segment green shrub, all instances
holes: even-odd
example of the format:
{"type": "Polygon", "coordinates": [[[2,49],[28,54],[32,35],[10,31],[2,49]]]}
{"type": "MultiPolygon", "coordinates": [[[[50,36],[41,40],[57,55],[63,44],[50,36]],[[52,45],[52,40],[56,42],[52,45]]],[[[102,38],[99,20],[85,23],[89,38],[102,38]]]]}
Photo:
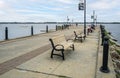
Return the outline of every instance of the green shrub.
{"type": "Polygon", "coordinates": [[[116,78],[120,78],[120,74],[116,74],[116,78]]]}
{"type": "Polygon", "coordinates": [[[116,45],[116,43],[110,40],[110,46],[115,45],[116,45]]]}
{"type": "Polygon", "coordinates": [[[115,49],[118,54],[120,54],[120,50],[116,49],[115,49]]]}

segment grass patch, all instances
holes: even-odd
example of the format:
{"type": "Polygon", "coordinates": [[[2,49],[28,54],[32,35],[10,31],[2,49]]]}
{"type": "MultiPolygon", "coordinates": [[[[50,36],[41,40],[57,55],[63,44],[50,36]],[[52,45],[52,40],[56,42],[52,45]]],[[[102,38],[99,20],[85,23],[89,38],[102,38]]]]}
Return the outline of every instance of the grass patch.
{"type": "Polygon", "coordinates": [[[108,33],[106,29],[105,31],[105,36],[107,36],[110,40],[110,38],[109,31],[108,33]]]}
{"type": "Polygon", "coordinates": [[[120,78],[120,74],[116,74],[116,78],[120,78]]]}
{"type": "Polygon", "coordinates": [[[110,40],[110,46],[115,45],[116,45],[116,43],[110,40]]]}
{"type": "Polygon", "coordinates": [[[118,54],[120,54],[120,50],[116,49],[115,49],[118,54]]]}

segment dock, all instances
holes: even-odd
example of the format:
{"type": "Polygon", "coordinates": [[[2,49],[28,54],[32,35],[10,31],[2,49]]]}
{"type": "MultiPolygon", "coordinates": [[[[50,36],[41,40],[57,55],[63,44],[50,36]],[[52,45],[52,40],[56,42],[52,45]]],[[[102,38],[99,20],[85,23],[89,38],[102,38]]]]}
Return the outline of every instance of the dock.
{"type": "Polygon", "coordinates": [[[70,50],[66,51],[65,52],[65,60],[62,60],[62,58],[55,55],[53,59],[50,58],[50,54],[52,49],[51,45],[48,39],[57,35],[64,34],[66,37],[66,39],[74,38],[74,34],[73,31],[78,30],[82,32],[83,32],[83,28],[82,26],[78,27],[74,27],[74,26],[68,29],[56,31],[48,33],[41,34],[29,37],[17,39],[10,40],[2,42],[0,42],[0,78],[115,78],[115,74],[111,59],[109,56],[109,63],[110,73],[103,73],[99,71],[100,66],[101,68],[102,62],[102,54],[103,56],[102,50],[102,46],[99,44],[101,43],[100,30],[99,26],[97,27],[96,28],[93,33],[90,33],[82,43],[79,41],[74,41],[75,49],[75,51],[70,50]]]}

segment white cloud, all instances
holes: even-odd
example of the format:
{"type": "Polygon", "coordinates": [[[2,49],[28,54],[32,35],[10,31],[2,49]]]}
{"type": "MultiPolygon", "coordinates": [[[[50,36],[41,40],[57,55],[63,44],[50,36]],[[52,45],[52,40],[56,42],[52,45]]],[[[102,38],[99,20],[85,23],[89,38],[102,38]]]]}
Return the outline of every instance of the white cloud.
{"type": "Polygon", "coordinates": [[[0,9],[5,8],[7,7],[6,3],[4,1],[0,0],[0,9]]]}
{"type": "Polygon", "coordinates": [[[117,6],[118,6],[120,1],[118,0],[98,0],[100,1],[96,1],[88,5],[88,7],[95,9],[103,10],[115,8],[117,6]]]}
{"type": "MultiPolygon", "coordinates": [[[[83,11],[78,11],[78,6],[79,0],[0,0],[0,17],[1,17],[0,21],[43,21],[41,22],[48,21],[66,21],[66,16],[69,16],[71,21],[73,18],[76,21],[83,21],[83,11]]],[[[118,20],[118,15],[120,15],[120,13],[116,10],[120,10],[120,9],[115,10],[113,9],[118,8],[120,7],[119,2],[120,4],[120,0],[88,0],[89,1],[85,0],[88,2],[87,5],[87,21],[93,21],[90,18],[91,14],[92,16],[92,11],[95,10],[97,14],[100,19],[100,20],[104,21],[109,20],[113,20],[108,17],[114,16],[114,20],[118,20]],[[114,13],[111,12],[112,8],[114,11],[114,13]]]]}
{"type": "Polygon", "coordinates": [[[71,4],[72,4],[73,0],[55,0],[62,3],[71,4]]]}
{"type": "Polygon", "coordinates": [[[37,0],[29,0],[35,2],[35,1],[39,1],[37,0]]]}

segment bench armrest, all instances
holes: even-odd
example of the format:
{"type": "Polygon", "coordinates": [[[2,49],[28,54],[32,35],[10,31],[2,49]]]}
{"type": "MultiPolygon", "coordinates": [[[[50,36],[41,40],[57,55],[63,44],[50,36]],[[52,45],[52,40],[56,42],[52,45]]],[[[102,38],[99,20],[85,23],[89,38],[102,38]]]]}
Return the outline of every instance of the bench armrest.
{"type": "Polygon", "coordinates": [[[60,44],[56,44],[58,45],[55,45],[56,50],[58,46],[59,48],[57,49],[61,48],[59,49],[64,49],[64,46],[60,44]]]}

